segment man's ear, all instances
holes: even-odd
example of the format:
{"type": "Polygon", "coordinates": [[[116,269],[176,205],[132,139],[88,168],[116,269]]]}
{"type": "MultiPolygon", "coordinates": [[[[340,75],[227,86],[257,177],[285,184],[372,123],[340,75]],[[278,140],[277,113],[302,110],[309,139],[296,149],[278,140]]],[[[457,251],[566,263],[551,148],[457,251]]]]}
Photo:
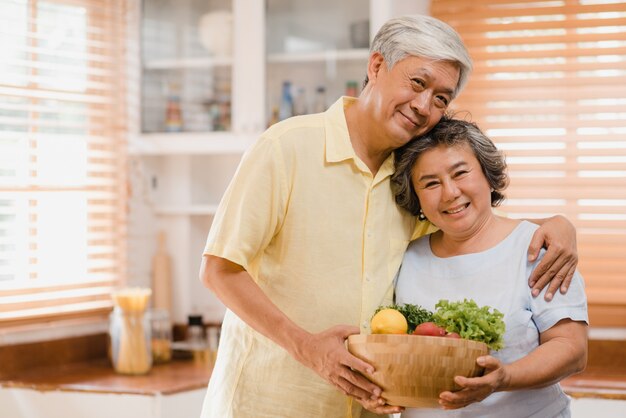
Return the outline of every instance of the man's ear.
{"type": "Polygon", "coordinates": [[[369,82],[375,81],[377,78],[381,70],[386,64],[384,58],[379,52],[375,52],[370,55],[367,68],[367,74],[369,82]]]}

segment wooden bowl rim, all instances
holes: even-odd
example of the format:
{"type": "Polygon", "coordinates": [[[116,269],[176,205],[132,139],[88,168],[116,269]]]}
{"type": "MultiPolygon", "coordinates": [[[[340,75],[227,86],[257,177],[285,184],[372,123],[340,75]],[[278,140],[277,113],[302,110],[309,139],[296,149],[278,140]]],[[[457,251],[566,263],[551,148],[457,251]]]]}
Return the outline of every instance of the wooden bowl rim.
{"type": "Polygon", "coordinates": [[[489,351],[488,347],[485,343],[461,338],[452,338],[433,336],[427,336],[408,334],[353,334],[348,337],[348,347],[352,344],[385,343],[385,342],[394,343],[411,343],[429,345],[435,344],[444,346],[459,347],[463,346],[478,349],[489,351]]]}

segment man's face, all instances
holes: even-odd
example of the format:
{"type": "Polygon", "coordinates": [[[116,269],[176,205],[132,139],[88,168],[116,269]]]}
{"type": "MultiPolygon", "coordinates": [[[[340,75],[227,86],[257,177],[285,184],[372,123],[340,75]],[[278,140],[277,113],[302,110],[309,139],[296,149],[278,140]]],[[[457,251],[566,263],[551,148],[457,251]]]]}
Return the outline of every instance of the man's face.
{"type": "Polygon", "coordinates": [[[373,104],[374,120],[380,135],[384,136],[391,148],[397,148],[407,143],[413,138],[429,131],[441,118],[445,112],[452,98],[453,93],[458,83],[460,72],[457,66],[448,61],[434,60],[412,56],[405,58],[397,63],[389,70],[386,63],[380,54],[374,54],[371,60],[378,60],[378,66],[369,65],[368,70],[369,83],[373,83],[371,99],[373,104]]]}

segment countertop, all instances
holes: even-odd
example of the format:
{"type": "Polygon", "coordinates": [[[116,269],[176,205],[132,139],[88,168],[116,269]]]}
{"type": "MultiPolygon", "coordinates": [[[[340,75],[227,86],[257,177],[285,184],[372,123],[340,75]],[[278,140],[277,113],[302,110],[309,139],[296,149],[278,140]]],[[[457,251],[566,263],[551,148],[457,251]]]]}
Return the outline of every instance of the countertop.
{"type": "MultiPolygon", "coordinates": [[[[211,362],[176,359],[168,363],[154,366],[148,374],[139,376],[126,376],[115,373],[106,357],[106,336],[83,337],[61,342],[48,342],[44,344],[9,347],[0,347],[0,358],[4,360],[0,376],[0,387],[9,388],[29,388],[39,391],[65,391],[128,394],[148,396],[166,395],[206,388],[212,372],[211,362]]],[[[626,341],[601,341],[589,340],[589,360],[585,371],[565,379],[561,382],[564,391],[574,398],[597,398],[626,400],[626,341]]]]}
{"type": "MultiPolygon", "coordinates": [[[[0,381],[0,387],[28,388],[40,391],[67,391],[101,393],[129,394],[149,396],[166,395],[198,389],[206,388],[212,369],[209,365],[196,363],[190,360],[175,360],[169,363],[154,366],[148,374],[139,376],[127,376],[114,373],[108,361],[103,359],[87,362],[55,367],[42,368],[22,373],[18,378],[0,381]]],[[[561,382],[564,391],[574,398],[597,398],[626,400],[626,370],[591,367],[580,374],[567,378],[561,382]]]]}
{"type": "Polygon", "coordinates": [[[203,388],[207,386],[212,370],[210,365],[197,363],[192,360],[174,360],[168,363],[153,366],[150,372],[146,375],[134,376],[121,375],[114,372],[107,359],[79,363],[53,367],[40,368],[21,373],[19,377],[8,380],[0,381],[0,387],[21,388],[29,388],[40,391],[66,391],[144,395],[147,396],[166,395],[203,388]]]}

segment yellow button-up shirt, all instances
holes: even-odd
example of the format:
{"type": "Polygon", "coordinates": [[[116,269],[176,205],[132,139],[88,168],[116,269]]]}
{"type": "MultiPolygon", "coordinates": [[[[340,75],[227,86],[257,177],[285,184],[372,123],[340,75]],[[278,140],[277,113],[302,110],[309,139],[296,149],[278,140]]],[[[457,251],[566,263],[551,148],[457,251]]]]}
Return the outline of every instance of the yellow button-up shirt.
{"type": "MultiPolygon", "coordinates": [[[[393,171],[393,156],[388,157],[374,177],[353,151],[343,109],[356,99],[342,97],[325,113],[296,117],[272,126],[244,156],[233,180],[226,191],[212,225],[204,253],[227,259],[244,267],[273,302],[298,325],[311,332],[318,332],[338,324],[359,325],[364,333],[369,331],[369,320],[378,305],[392,303],[394,279],[411,236],[429,232],[427,223],[416,223],[416,219],[396,206],[390,187],[390,176],[393,171]]],[[[280,347],[253,330],[228,310],[224,318],[217,360],[203,407],[203,418],[287,417],[300,418],[361,417],[361,407],[316,374],[293,359],[280,347]]]]}

